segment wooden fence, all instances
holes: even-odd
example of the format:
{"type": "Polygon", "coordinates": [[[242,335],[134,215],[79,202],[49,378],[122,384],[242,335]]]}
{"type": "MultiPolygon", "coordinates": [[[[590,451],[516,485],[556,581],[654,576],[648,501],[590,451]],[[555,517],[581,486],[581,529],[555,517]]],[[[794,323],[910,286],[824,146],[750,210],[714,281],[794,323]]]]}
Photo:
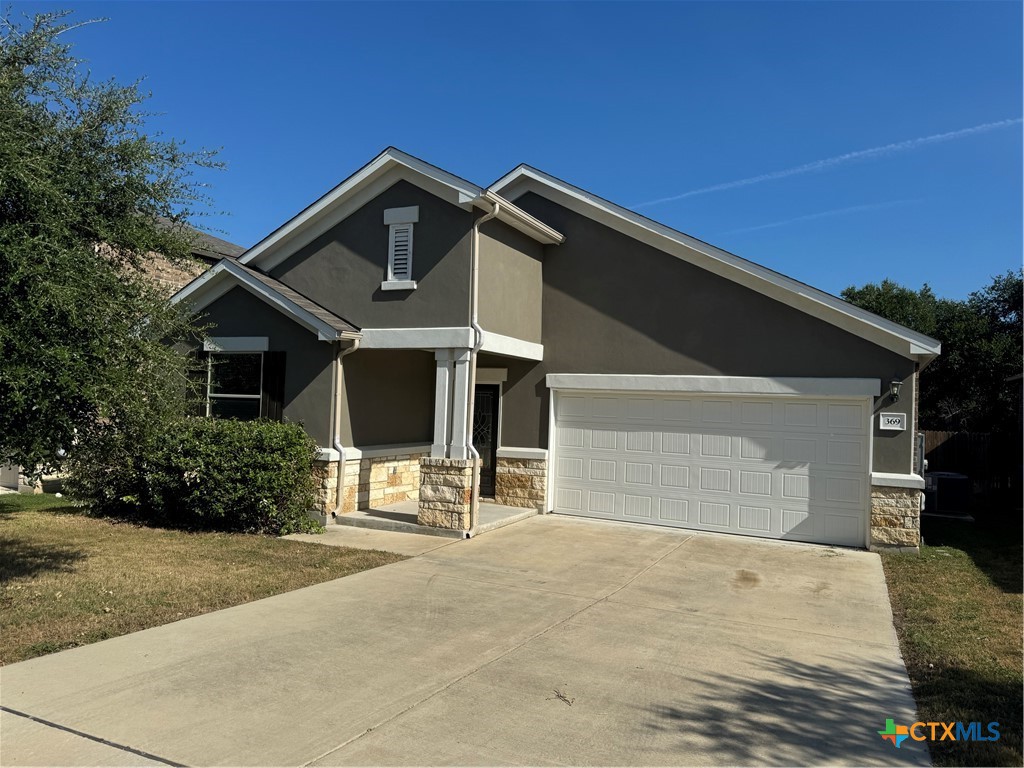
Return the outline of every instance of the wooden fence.
{"type": "Polygon", "coordinates": [[[975,494],[980,494],[990,501],[1005,500],[1020,506],[1022,489],[1022,472],[1024,468],[1024,449],[1019,435],[963,432],[923,431],[925,438],[925,456],[928,461],[928,472],[942,471],[963,473],[970,478],[975,494]]]}

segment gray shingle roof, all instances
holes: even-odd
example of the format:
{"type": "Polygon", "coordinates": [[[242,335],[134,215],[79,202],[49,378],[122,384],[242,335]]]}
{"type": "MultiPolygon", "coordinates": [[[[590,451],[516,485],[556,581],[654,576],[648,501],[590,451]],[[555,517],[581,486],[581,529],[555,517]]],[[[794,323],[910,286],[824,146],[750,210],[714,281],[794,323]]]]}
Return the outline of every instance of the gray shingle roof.
{"type": "Polygon", "coordinates": [[[234,266],[241,269],[250,276],[328,325],[337,332],[344,333],[359,334],[359,329],[357,327],[281,282],[259,271],[231,259],[234,266]]]}

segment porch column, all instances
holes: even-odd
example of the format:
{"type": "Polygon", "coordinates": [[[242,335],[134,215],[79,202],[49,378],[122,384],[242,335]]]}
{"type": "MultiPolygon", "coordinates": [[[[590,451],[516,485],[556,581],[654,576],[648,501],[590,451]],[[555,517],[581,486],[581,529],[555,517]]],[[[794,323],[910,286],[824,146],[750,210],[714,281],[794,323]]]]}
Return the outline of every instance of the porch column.
{"type": "Polygon", "coordinates": [[[451,349],[436,349],[435,354],[436,369],[435,388],[434,430],[433,443],[431,447],[431,458],[446,458],[450,434],[450,421],[451,415],[453,366],[451,349]]]}
{"type": "Polygon", "coordinates": [[[450,458],[463,460],[471,458],[466,443],[467,415],[469,400],[470,349],[452,349],[454,360],[454,374],[452,408],[452,425],[450,458]]]}

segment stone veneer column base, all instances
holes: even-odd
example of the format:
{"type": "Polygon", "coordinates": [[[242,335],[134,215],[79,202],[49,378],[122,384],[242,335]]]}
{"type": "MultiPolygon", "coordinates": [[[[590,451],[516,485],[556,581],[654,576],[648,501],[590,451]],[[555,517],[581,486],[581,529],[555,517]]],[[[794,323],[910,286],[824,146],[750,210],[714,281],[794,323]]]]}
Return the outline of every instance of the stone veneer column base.
{"type": "Polygon", "coordinates": [[[314,477],[316,481],[316,499],[314,507],[310,512],[311,516],[322,524],[326,524],[330,519],[332,512],[336,509],[339,473],[338,468],[340,462],[316,460],[314,464],[314,477]]]}
{"type": "Polygon", "coordinates": [[[418,523],[422,525],[453,530],[468,531],[471,525],[470,515],[472,495],[473,460],[433,458],[421,458],[419,465],[420,478],[418,523]]]}
{"type": "Polygon", "coordinates": [[[894,549],[918,552],[921,541],[920,528],[920,510],[922,491],[915,488],[880,486],[872,486],[871,495],[870,547],[872,551],[894,549]]]}
{"type": "Polygon", "coordinates": [[[546,459],[531,459],[498,457],[496,463],[495,490],[495,502],[502,505],[531,508],[543,511],[545,499],[547,463],[546,459]]]}

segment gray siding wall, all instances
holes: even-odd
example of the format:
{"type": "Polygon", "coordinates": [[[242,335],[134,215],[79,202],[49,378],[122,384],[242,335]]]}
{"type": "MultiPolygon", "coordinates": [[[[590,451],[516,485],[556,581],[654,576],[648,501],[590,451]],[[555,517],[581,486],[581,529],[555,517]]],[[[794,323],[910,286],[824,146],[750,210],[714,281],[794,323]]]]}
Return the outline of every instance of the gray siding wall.
{"type": "Polygon", "coordinates": [[[343,445],[363,447],[367,446],[414,443],[431,444],[433,440],[435,365],[433,353],[413,350],[360,350],[342,358],[345,393],[341,419],[341,438],[343,445]]]}
{"type": "MultiPolygon", "coordinates": [[[[907,397],[894,409],[883,398],[876,402],[876,410],[909,411],[913,362],[804,313],[629,238],[531,192],[516,201],[518,205],[567,236],[563,245],[545,247],[543,274],[543,316],[545,361],[538,363],[508,361],[509,375],[503,392],[502,443],[507,446],[546,447],[548,404],[544,376],[548,373],[595,373],[827,377],[872,377],[887,382],[895,376],[907,381],[907,397]]],[[[875,422],[874,471],[906,473],[911,469],[912,431],[881,433],[875,422]]]]}
{"type": "Polygon", "coordinates": [[[402,179],[343,221],[271,270],[271,275],[361,328],[444,327],[466,327],[469,321],[470,241],[472,214],[439,198],[402,179]],[[419,222],[414,226],[413,277],[419,286],[413,291],[381,291],[380,286],[387,276],[388,227],[382,222],[384,209],[419,205],[419,222]]]}
{"type": "Polygon", "coordinates": [[[241,287],[235,287],[206,308],[199,324],[213,323],[212,327],[205,334],[209,336],[268,336],[270,351],[285,351],[285,389],[283,413],[285,421],[300,423],[320,446],[326,448],[331,445],[331,430],[332,366],[335,352],[332,344],[318,340],[315,334],[299,325],[241,287]]]}
{"type": "Polygon", "coordinates": [[[541,343],[542,313],[543,247],[540,243],[499,221],[491,220],[481,225],[479,264],[480,326],[488,331],[537,343],[541,343]]]}

